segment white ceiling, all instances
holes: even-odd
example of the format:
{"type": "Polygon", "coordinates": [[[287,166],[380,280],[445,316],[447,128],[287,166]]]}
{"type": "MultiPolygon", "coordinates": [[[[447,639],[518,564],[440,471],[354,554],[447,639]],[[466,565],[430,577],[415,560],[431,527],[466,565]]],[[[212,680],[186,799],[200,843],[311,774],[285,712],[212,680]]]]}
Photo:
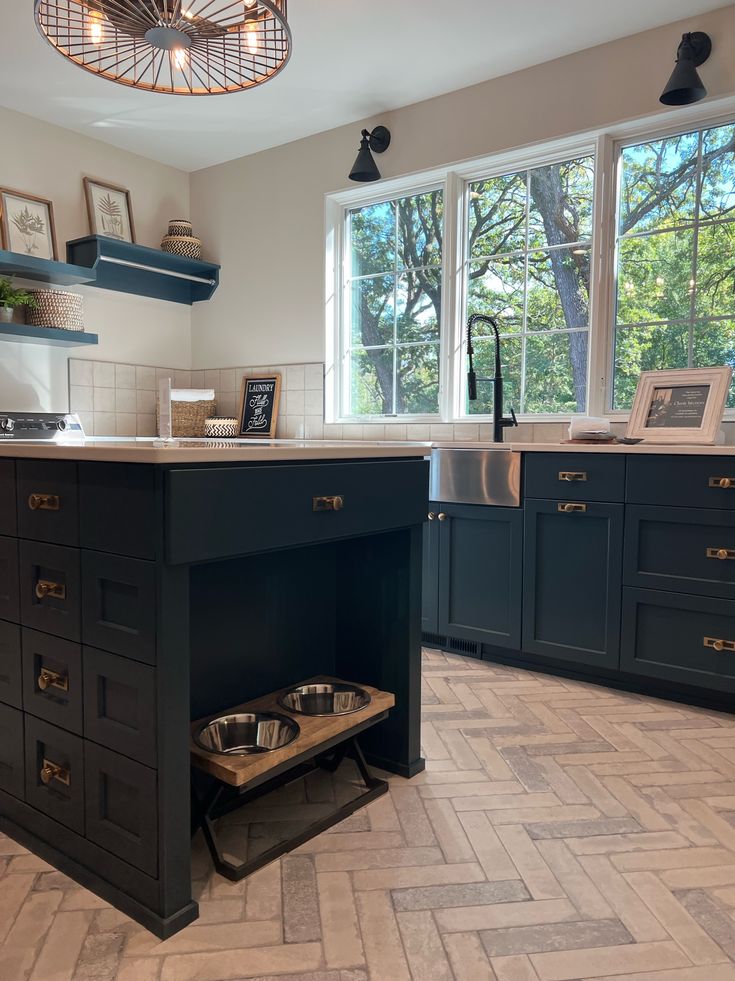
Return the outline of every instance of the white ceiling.
{"type": "Polygon", "coordinates": [[[189,171],[232,159],[549,60],[585,48],[722,6],[723,0],[501,0],[289,0],[289,14],[294,37],[294,54],[282,74],[258,89],[224,96],[195,98],[137,92],[86,73],[59,56],[38,33],[34,24],[32,0],[2,0],[2,33],[0,37],[0,104],[189,171]]]}

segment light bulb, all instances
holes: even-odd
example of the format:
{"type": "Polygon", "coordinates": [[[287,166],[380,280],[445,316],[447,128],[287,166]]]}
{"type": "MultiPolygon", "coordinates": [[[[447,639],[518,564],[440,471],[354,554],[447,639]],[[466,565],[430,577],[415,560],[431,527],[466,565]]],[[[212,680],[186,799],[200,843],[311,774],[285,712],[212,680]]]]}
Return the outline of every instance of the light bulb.
{"type": "Polygon", "coordinates": [[[245,23],[245,41],[247,49],[251,55],[257,55],[259,48],[259,33],[258,23],[255,21],[250,21],[245,23]]]}
{"type": "Polygon", "coordinates": [[[188,61],[188,53],[186,49],[182,48],[177,48],[172,51],[173,62],[176,68],[183,71],[186,66],[188,61]]]}
{"type": "Polygon", "coordinates": [[[90,21],[88,31],[91,43],[98,45],[102,43],[103,37],[103,16],[97,11],[92,10],[89,15],[90,21]]]}

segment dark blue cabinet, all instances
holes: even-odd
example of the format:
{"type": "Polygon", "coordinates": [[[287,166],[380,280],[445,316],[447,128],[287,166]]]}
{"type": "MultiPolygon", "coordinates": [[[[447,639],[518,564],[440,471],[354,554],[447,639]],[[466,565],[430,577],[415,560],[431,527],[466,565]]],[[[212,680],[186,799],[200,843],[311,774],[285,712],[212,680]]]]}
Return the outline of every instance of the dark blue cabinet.
{"type": "Polygon", "coordinates": [[[617,504],[527,500],[525,506],[525,533],[523,595],[523,651],[543,657],[607,668],[618,668],[624,507],[617,504]]]}
{"type": "Polygon", "coordinates": [[[440,525],[437,519],[438,510],[431,510],[428,519],[424,524],[423,535],[422,581],[422,633],[429,635],[437,635],[439,631],[438,624],[439,582],[439,535],[440,525]]]}
{"type": "Polygon", "coordinates": [[[523,532],[522,511],[513,508],[489,507],[453,504],[441,507],[436,523],[439,529],[439,601],[438,632],[449,637],[513,649],[520,647],[522,536],[523,532]]]}

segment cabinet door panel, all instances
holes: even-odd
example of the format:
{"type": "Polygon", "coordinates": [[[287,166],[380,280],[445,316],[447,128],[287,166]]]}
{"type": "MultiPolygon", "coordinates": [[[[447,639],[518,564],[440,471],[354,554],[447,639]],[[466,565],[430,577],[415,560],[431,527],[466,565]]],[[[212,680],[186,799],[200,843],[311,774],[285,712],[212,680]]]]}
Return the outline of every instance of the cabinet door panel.
{"type": "Polygon", "coordinates": [[[18,625],[0,620],[0,701],[19,709],[22,708],[21,659],[21,644],[20,640],[21,632],[18,625]]]}
{"type": "Polygon", "coordinates": [[[25,540],[20,542],[19,558],[21,601],[21,618],[23,625],[77,642],[80,636],[80,588],[79,549],[25,540]]]}
{"type": "Polygon", "coordinates": [[[77,466],[75,462],[52,460],[18,460],[17,465],[18,524],[19,537],[63,545],[78,545],[79,536],[77,466]]]}
{"type": "Polygon", "coordinates": [[[440,573],[439,632],[450,636],[518,650],[520,644],[521,590],[522,512],[518,509],[457,505],[448,505],[440,508],[445,520],[439,521],[439,557],[440,573]]]}
{"type": "Polygon", "coordinates": [[[155,606],[156,602],[155,567],[151,562],[82,549],[82,582],[83,588],[82,631],[85,644],[122,655],[149,664],[155,663],[155,606]]]}
{"type": "Polygon", "coordinates": [[[587,503],[584,511],[567,513],[559,510],[560,501],[527,501],[525,511],[523,651],[552,658],[611,668],[618,668],[622,563],[623,505],[587,503]]]}
{"type": "Polygon", "coordinates": [[[11,536],[17,536],[16,493],[16,472],[14,460],[2,459],[0,463],[0,535],[11,536]]]}
{"type": "Polygon", "coordinates": [[[81,649],[79,644],[23,627],[22,636],[23,685],[23,706],[25,711],[74,733],[82,735],[82,664],[81,649]]]}
{"type": "Polygon", "coordinates": [[[6,705],[0,704],[0,789],[20,799],[24,798],[24,752],[23,715],[21,711],[6,705]]]}
{"type": "Polygon", "coordinates": [[[80,834],[84,834],[84,766],[83,743],[81,738],[25,713],[25,772],[26,800],[30,805],[80,834]]]}
{"type": "Polygon", "coordinates": [[[20,618],[19,607],[19,571],[18,542],[16,538],[0,537],[0,618],[9,621],[17,622],[20,618]]]}

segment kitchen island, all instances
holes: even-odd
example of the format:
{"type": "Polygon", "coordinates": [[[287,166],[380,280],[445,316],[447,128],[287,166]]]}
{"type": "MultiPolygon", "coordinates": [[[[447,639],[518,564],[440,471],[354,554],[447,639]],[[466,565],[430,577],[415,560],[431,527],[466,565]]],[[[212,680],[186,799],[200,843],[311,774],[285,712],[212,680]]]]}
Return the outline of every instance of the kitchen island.
{"type": "Polygon", "coordinates": [[[394,693],[397,704],[387,719],[363,735],[368,760],[407,778],[423,769],[419,741],[421,538],[428,497],[426,445],[276,441],[254,444],[102,440],[63,444],[0,443],[0,829],[164,938],[198,916],[191,892],[189,722],[317,675],[336,676],[394,693]]]}

